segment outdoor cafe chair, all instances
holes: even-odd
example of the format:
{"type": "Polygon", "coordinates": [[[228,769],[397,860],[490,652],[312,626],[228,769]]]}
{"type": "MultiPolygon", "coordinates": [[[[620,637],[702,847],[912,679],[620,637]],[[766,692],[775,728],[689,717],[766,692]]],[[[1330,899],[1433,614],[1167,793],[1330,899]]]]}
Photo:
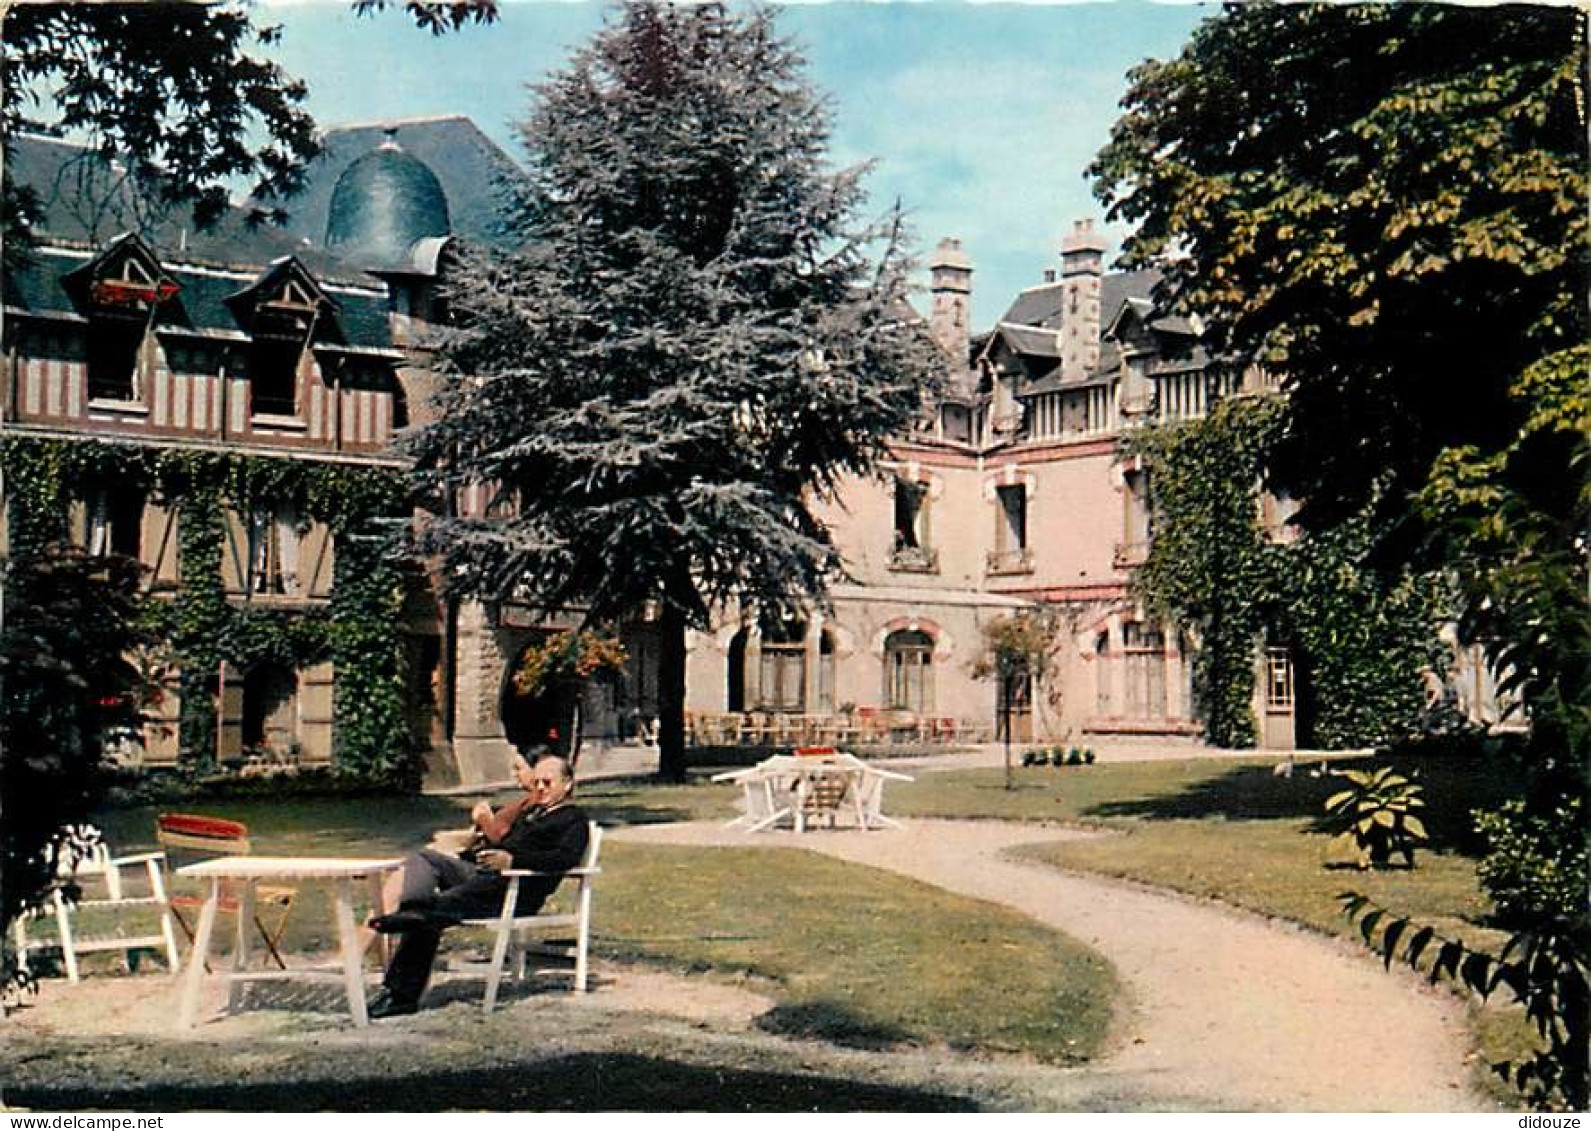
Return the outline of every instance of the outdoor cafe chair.
{"type": "MultiPolygon", "coordinates": [[[[162,814],[157,817],[156,832],[158,841],[173,856],[187,864],[208,858],[249,855],[253,852],[248,829],[244,823],[224,818],[186,814],[162,814]]],[[[297,888],[277,885],[258,885],[255,890],[255,909],[253,923],[269,954],[279,969],[287,968],[278,948],[297,894],[297,888]],[[267,906],[274,911],[273,921],[268,924],[260,913],[267,906]]],[[[194,930],[183,912],[197,912],[205,902],[203,894],[182,892],[170,895],[171,911],[190,943],[194,940],[194,930]]],[[[241,904],[234,887],[230,883],[222,889],[218,909],[223,914],[240,915],[241,904]]]]}

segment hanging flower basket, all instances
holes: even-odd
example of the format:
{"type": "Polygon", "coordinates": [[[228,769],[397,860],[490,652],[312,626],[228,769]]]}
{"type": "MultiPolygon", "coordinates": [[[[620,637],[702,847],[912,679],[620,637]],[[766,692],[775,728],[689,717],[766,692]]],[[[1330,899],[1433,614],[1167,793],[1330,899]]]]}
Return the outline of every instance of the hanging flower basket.
{"type": "Polygon", "coordinates": [[[562,683],[578,683],[601,673],[620,671],[629,656],[616,638],[589,631],[551,633],[542,641],[526,649],[511,677],[515,693],[524,697],[535,697],[562,683]]]}

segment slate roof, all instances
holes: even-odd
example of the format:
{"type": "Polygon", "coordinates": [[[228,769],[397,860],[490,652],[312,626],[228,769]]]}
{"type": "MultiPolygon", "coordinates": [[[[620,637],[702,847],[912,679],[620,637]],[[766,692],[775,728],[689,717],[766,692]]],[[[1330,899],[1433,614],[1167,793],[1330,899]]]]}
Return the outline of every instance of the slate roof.
{"type": "Polygon", "coordinates": [[[1059,281],[1025,289],[1020,293],[999,321],[1003,324],[1047,327],[1053,329],[1061,325],[1063,286],[1059,281]]]}
{"type": "Polygon", "coordinates": [[[325,239],[325,247],[368,270],[406,268],[410,265],[410,250],[418,241],[445,238],[451,233],[447,197],[435,173],[426,164],[401,149],[395,142],[389,141],[352,161],[338,178],[330,204],[325,239]]]}
{"type": "MultiPolygon", "coordinates": [[[[1023,290],[1001,318],[1000,322],[1059,329],[1064,323],[1063,305],[1064,285],[1058,280],[1023,290]]],[[[1138,271],[1107,273],[1101,281],[1101,324],[1108,327],[1115,319],[1125,301],[1130,298],[1150,300],[1162,276],[1158,270],[1143,269],[1138,271]]]]}
{"type": "Polygon", "coordinates": [[[349,165],[379,148],[391,128],[396,127],[394,138],[405,153],[425,164],[436,177],[445,195],[451,232],[480,243],[502,243],[498,228],[504,212],[502,183],[524,186],[524,172],[466,116],[449,116],[329,127],[321,139],[326,151],[307,168],[305,189],[291,201],[291,214],[285,229],[291,236],[320,245],[325,242],[332,197],[339,178],[349,165]]]}
{"type": "MultiPolygon", "coordinates": [[[[156,324],[166,329],[182,329],[212,336],[239,337],[244,333],[227,299],[255,283],[261,272],[216,270],[162,261],[163,265],[182,290],[162,308],[156,324]]],[[[4,277],[4,303],[10,309],[44,317],[76,319],[82,316],[61,283],[64,276],[90,262],[90,254],[48,247],[39,249],[32,264],[23,269],[7,271],[4,277]]],[[[384,294],[322,281],[328,295],[337,305],[335,320],[340,336],[329,326],[316,339],[342,339],[363,349],[384,350],[393,347],[384,294]]]]}
{"type": "Polygon", "coordinates": [[[1045,358],[1061,358],[1061,350],[1057,332],[1053,329],[1044,328],[1028,325],[1001,323],[997,329],[1015,353],[1045,358]]]}
{"type": "MultiPolygon", "coordinates": [[[[1027,375],[1018,393],[1026,396],[1062,387],[1058,367],[1054,362],[1061,353],[1056,332],[1064,325],[1064,286],[1059,280],[1022,291],[992,332],[979,337],[985,351],[998,339],[1022,361],[1027,375]]],[[[1105,274],[1101,281],[1100,307],[1101,325],[1105,332],[1094,373],[1107,374],[1118,369],[1121,358],[1120,344],[1109,335],[1128,311],[1159,338],[1192,339],[1199,337],[1195,324],[1184,316],[1155,314],[1154,292],[1163,275],[1155,269],[1105,274]]],[[[1199,369],[1209,364],[1209,355],[1197,342],[1186,343],[1186,349],[1164,341],[1154,372],[1161,373],[1199,369]]]]}
{"type": "Polygon", "coordinates": [[[61,277],[87,264],[121,234],[132,231],[143,240],[182,289],[161,311],[158,325],[232,337],[242,332],[225,298],[251,285],[276,263],[291,255],[310,271],[337,305],[336,322],[345,341],[360,348],[391,349],[392,341],[386,297],[369,277],[315,248],[303,246],[278,229],[247,225],[243,209],[232,209],[211,232],[199,232],[180,215],[161,215],[143,206],[114,166],[80,145],[25,134],[13,139],[9,172],[17,183],[29,186],[39,195],[41,218],[35,229],[40,241],[29,265],[4,271],[3,297],[6,308],[45,317],[74,319],[81,316],[76,304],[61,284],[61,277]]]}
{"type": "Polygon", "coordinates": [[[245,209],[231,208],[210,231],[199,231],[189,213],[155,210],[142,203],[122,177],[120,170],[81,145],[33,135],[12,138],[8,171],[15,183],[32,188],[40,197],[41,217],[36,230],[45,239],[97,248],[121,232],[136,232],[161,257],[222,266],[262,265],[289,253],[297,256],[317,275],[357,278],[357,274],[334,258],[299,242],[281,228],[248,224],[245,209]]]}

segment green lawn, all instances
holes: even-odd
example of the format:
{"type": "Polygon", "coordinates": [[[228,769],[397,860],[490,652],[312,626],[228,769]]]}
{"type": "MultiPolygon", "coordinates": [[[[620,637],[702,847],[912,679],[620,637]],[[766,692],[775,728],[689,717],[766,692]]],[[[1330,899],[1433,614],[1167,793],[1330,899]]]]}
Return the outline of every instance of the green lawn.
{"type": "MultiPolygon", "coordinates": [[[[1092,951],[1016,913],[884,872],[797,850],[765,848],[706,849],[625,844],[610,840],[604,847],[604,874],[596,893],[594,945],[598,955],[679,969],[753,978],[778,1004],[758,1021],[767,1029],[864,1047],[915,1044],[1023,1054],[1051,1062],[1083,1060],[1097,1053],[1107,1034],[1116,986],[1108,963],[1092,951]]],[[[162,808],[229,816],[249,823],[256,852],[387,855],[424,843],[435,828],[462,826],[473,799],[393,798],[186,803],[162,808]]],[[[597,782],[581,789],[582,804],[608,826],[732,816],[734,791],[705,784],[678,787],[597,782]]],[[[285,942],[295,952],[325,951],[334,945],[326,894],[309,884],[291,918],[285,942]]],[[[97,819],[118,852],[153,847],[154,806],[103,812],[97,819]]],[[[112,956],[88,956],[87,963],[109,963],[112,956]]]]}
{"type": "Polygon", "coordinates": [[[760,1023],[776,1031],[865,1046],[934,1041],[960,1048],[1026,1053],[1051,1061],[1085,1059],[1098,1049],[1109,1023],[1114,984],[1108,964],[1087,948],[1012,912],[900,877],[809,853],[777,848],[689,849],[626,845],[600,888],[602,950],[694,968],[750,973],[775,981],[780,1005],[760,1023]]]}
{"type": "Polygon", "coordinates": [[[1337,903],[1336,894],[1352,888],[1404,913],[1417,915],[1479,942],[1494,936],[1482,926],[1490,906],[1475,881],[1470,809],[1496,802],[1507,790],[1494,766],[1472,760],[1426,759],[1414,766],[1426,789],[1432,850],[1419,852],[1417,869],[1360,872],[1350,866],[1317,824],[1324,798],[1341,786],[1338,779],[1318,773],[1318,763],[1299,767],[1290,778],[1274,774],[1275,757],[1017,769],[1015,790],[1004,790],[1001,770],[925,774],[891,792],[890,809],[907,815],[989,817],[1092,825],[1124,835],[1034,847],[1028,855],[1048,863],[1122,877],[1224,901],[1342,935],[1352,932],[1337,903]]]}

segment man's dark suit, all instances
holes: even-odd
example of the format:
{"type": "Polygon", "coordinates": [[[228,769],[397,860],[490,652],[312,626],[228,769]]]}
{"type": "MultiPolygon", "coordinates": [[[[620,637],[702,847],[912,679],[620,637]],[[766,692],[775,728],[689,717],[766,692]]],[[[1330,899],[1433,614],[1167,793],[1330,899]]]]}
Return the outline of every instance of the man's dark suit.
{"type": "MultiPolygon", "coordinates": [[[[416,1003],[427,985],[443,929],[459,920],[494,916],[500,912],[508,881],[496,871],[454,860],[448,867],[433,867],[429,850],[405,861],[406,880],[412,869],[430,869],[440,889],[424,896],[406,894],[399,911],[422,911],[427,918],[404,930],[398,947],[386,972],[384,984],[394,1002],[416,1003]]],[[[510,852],[514,869],[559,873],[580,865],[589,841],[589,821],[577,805],[567,804],[548,810],[526,810],[495,847],[510,852]]],[[[558,876],[522,878],[515,913],[519,915],[532,915],[559,884],[558,876]]]]}

